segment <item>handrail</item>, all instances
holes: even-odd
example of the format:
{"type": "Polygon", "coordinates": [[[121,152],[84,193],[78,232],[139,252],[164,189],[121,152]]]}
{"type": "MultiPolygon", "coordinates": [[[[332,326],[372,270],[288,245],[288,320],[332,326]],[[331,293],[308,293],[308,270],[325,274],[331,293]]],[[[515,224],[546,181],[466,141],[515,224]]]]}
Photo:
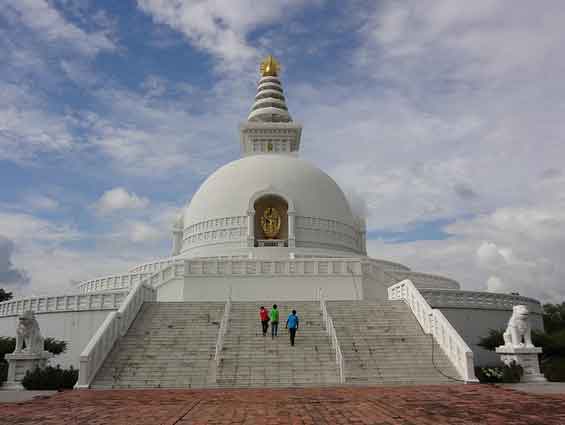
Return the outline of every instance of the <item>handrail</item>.
{"type": "Polygon", "coordinates": [[[474,365],[473,352],[446,318],[440,310],[432,308],[416,287],[410,280],[406,279],[388,288],[389,300],[404,300],[409,306],[422,327],[425,333],[431,334],[447,356],[465,382],[478,382],[474,372],[474,365]]]}
{"type": "Polygon", "coordinates": [[[219,367],[220,362],[221,358],[221,352],[223,348],[223,344],[225,335],[227,330],[231,308],[231,285],[225,305],[224,310],[218,333],[215,350],[215,354],[214,358],[216,363],[216,367],[219,367]]]}
{"type": "Polygon", "coordinates": [[[122,290],[129,290],[134,287],[137,283],[144,281],[151,284],[165,281],[173,275],[177,277],[184,276],[185,261],[179,259],[171,262],[165,266],[151,272],[133,272],[108,276],[92,279],[78,283],[76,286],[82,293],[95,293],[122,290]]]}
{"type": "Polygon", "coordinates": [[[145,301],[154,301],[156,297],[156,290],[150,285],[151,277],[140,282],[131,290],[126,298],[117,312],[110,313],[91,339],[80,355],[79,376],[75,388],[79,389],[84,388],[89,388],[97,372],[109,354],[117,340],[126,333],[136,316],[145,301]]]}
{"type": "Polygon", "coordinates": [[[115,291],[117,292],[90,294],[79,294],[55,296],[28,297],[0,302],[0,317],[14,316],[22,314],[24,311],[31,310],[37,313],[68,312],[94,310],[117,310],[126,297],[127,291],[115,291]]]}
{"type": "Polygon", "coordinates": [[[320,302],[320,306],[322,314],[322,320],[327,333],[329,338],[331,342],[332,347],[335,351],[335,357],[336,363],[338,367],[339,373],[339,383],[341,384],[345,383],[344,370],[344,364],[343,355],[340,346],[336,331],[334,326],[332,318],[327,311],[326,301],[321,287],[318,290],[318,297],[320,302]]]}
{"type": "Polygon", "coordinates": [[[75,284],[76,288],[83,293],[129,289],[133,287],[137,283],[146,279],[156,272],[130,272],[128,273],[123,273],[99,277],[79,282],[75,284]]]}

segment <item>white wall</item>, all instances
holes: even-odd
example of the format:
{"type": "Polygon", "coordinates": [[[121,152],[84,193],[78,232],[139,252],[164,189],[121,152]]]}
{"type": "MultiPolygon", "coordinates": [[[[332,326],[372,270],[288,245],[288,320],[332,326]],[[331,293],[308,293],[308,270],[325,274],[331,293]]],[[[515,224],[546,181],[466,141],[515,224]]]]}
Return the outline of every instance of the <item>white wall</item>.
{"type": "Polygon", "coordinates": [[[178,279],[173,279],[164,284],[157,287],[157,301],[167,302],[174,301],[183,301],[183,292],[185,283],[184,278],[176,278],[178,279]]]}
{"type": "MultiPolygon", "coordinates": [[[[51,337],[68,342],[66,352],[52,358],[50,362],[53,365],[59,364],[65,368],[71,365],[77,369],[79,365],[79,358],[80,354],[93,335],[102,323],[106,317],[112,310],[91,310],[87,311],[58,312],[40,313],[36,313],[36,318],[40,326],[41,334],[45,337],[51,337]]],[[[15,337],[18,316],[14,316],[0,317],[0,336],[8,336],[15,337]]]]}
{"type": "MultiPolygon", "coordinates": [[[[232,289],[232,299],[236,301],[269,300],[316,300],[318,288],[323,287],[326,299],[354,299],[363,297],[361,276],[357,276],[354,280],[351,276],[274,276],[270,275],[237,277],[232,275],[228,277],[185,277],[182,299],[186,301],[221,301],[226,299],[231,285],[232,289]]],[[[159,290],[164,287],[169,284],[165,284],[159,290]]]]}
{"type": "MultiPolygon", "coordinates": [[[[474,354],[474,361],[476,366],[493,365],[500,364],[500,356],[493,352],[484,349],[476,345],[480,338],[487,336],[490,329],[505,329],[512,312],[511,310],[500,310],[453,308],[440,308],[441,311],[469,346],[474,354]]],[[[543,330],[543,324],[542,315],[535,313],[530,313],[532,328],[543,330]]]]}

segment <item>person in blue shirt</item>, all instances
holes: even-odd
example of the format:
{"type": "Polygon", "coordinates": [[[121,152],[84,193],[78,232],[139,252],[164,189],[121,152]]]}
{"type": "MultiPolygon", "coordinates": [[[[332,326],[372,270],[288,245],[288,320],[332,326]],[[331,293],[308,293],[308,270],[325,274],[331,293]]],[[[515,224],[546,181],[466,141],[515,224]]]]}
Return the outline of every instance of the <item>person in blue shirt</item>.
{"type": "Polygon", "coordinates": [[[295,345],[295,338],[296,332],[299,326],[299,318],[296,313],[297,313],[296,310],[292,310],[292,313],[288,316],[286,324],[286,328],[289,330],[291,347],[295,345]]]}

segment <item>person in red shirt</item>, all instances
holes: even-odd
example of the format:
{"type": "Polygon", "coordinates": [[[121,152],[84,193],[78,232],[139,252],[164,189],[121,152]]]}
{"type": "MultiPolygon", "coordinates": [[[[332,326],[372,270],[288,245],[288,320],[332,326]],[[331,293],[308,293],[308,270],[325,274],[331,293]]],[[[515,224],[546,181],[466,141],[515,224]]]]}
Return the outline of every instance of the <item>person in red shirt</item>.
{"type": "Polygon", "coordinates": [[[260,319],[262,326],[263,337],[264,336],[266,336],[268,328],[269,318],[269,313],[265,308],[264,306],[261,306],[259,312],[260,319]]]}

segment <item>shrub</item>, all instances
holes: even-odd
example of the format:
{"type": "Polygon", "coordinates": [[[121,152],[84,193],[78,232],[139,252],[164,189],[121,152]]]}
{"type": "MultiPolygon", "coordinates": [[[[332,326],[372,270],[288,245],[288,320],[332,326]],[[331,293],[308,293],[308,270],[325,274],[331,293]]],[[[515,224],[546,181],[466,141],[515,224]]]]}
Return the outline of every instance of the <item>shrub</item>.
{"type": "MultiPolygon", "coordinates": [[[[55,355],[61,354],[66,351],[67,347],[67,342],[50,337],[46,337],[44,341],[44,349],[49,352],[55,355]]],[[[12,337],[0,337],[0,360],[3,360],[5,355],[11,353],[15,350],[16,338],[12,337]]]]}
{"type": "Polygon", "coordinates": [[[501,367],[497,366],[477,367],[475,369],[475,374],[481,383],[514,383],[519,382],[523,374],[523,370],[521,366],[513,363],[508,366],[506,365],[501,367]]]}
{"type": "MultiPolygon", "coordinates": [[[[5,359],[5,355],[12,353],[15,349],[16,339],[13,337],[0,337],[0,386],[7,378],[8,364],[5,359]]],[[[57,340],[51,337],[47,337],[44,342],[44,349],[52,354],[57,355],[66,351],[67,347],[67,343],[64,341],[57,340]]]]}
{"type": "Polygon", "coordinates": [[[67,341],[57,340],[51,337],[47,337],[44,341],[44,349],[49,352],[55,355],[61,354],[62,353],[66,351],[67,347],[67,341]]]}
{"type": "Polygon", "coordinates": [[[480,383],[497,383],[502,382],[503,373],[502,372],[502,367],[492,366],[488,366],[484,367],[475,367],[475,374],[480,383]]]}
{"type": "Polygon", "coordinates": [[[8,363],[3,361],[0,361],[0,386],[5,380],[6,382],[8,371],[8,363]]]}
{"type": "Polygon", "coordinates": [[[545,376],[548,381],[557,382],[565,382],[565,357],[554,357],[546,362],[543,366],[543,372],[545,376]]]}
{"type": "Polygon", "coordinates": [[[16,342],[15,338],[11,337],[0,337],[0,361],[3,361],[6,353],[7,354],[12,353],[15,349],[15,342],[16,342]]]}
{"type": "Polygon", "coordinates": [[[543,317],[544,327],[547,333],[552,333],[562,331],[565,329],[565,302],[559,304],[543,304],[543,317]]]}
{"type": "Polygon", "coordinates": [[[494,351],[497,347],[504,344],[503,334],[504,332],[503,330],[489,329],[488,335],[479,339],[477,345],[486,349],[490,351],[494,351]]]}
{"type": "Polygon", "coordinates": [[[10,292],[6,292],[3,288],[0,288],[0,302],[6,301],[11,299],[13,296],[14,295],[10,292]]]}
{"type": "Polygon", "coordinates": [[[61,369],[59,365],[56,367],[49,366],[44,369],[35,368],[33,371],[28,371],[22,381],[24,388],[28,390],[49,390],[72,389],[77,381],[78,379],[78,371],[71,366],[70,369],[61,369]]]}

